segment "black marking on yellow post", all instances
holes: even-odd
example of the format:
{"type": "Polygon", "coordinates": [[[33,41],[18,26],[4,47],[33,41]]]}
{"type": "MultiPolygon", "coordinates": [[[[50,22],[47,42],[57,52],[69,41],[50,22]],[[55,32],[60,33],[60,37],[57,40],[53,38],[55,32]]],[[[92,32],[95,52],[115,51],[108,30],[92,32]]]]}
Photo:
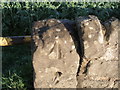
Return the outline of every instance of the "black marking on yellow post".
{"type": "Polygon", "coordinates": [[[0,46],[7,46],[19,44],[24,43],[31,42],[31,36],[12,36],[8,37],[0,37],[0,46]]]}

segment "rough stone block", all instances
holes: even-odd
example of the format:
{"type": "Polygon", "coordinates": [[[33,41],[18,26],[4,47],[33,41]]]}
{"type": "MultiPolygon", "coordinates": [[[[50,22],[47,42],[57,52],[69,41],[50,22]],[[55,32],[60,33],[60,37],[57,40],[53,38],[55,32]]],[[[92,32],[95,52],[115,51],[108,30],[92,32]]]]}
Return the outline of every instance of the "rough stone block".
{"type": "Polygon", "coordinates": [[[80,17],[76,19],[76,20],[78,31],[80,41],[83,51],[84,56],[89,59],[93,59],[101,56],[104,52],[104,36],[105,30],[102,28],[104,28],[103,25],[102,26],[99,20],[96,16],[91,15],[88,17],[80,17]]]}
{"type": "Polygon", "coordinates": [[[74,31],[73,27],[71,23],[69,24],[67,20],[62,20],[62,21],[54,19],[49,19],[47,20],[39,21],[34,24],[33,29],[33,39],[35,48],[33,56],[33,65],[35,73],[34,87],[37,88],[76,88],[77,84],[77,82],[76,75],[78,70],[80,57],[79,56],[76,50],[76,41],[74,37],[73,38],[74,31]]]}
{"type": "Polygon", "coordinates": [[[90,88],[88,87],[97,88],[102,87],[100,88],[109,87],[114,88],[118,85],[114,83],[117,80],[119,80],[118,75],[118,32],[120,29],[120,22],[118,19],[114,18],[111,19],[104,23],[104,25],[102,25],[99,19],[95,16],[90,16],[86,17],[83,17],[77,18],[77,29],[78,29],[81,46],[83,46],[83,50],[82,61],[79,73],[78,80],[78,87],[85,87],[90,88]],[[113,85],[109,84],[109,80],[110,81],[114,84],[113,85]],[[100,82],[96,83],[97,81],[101,81],[99,80],[103,80],[103,82],[100,82]],[[80,81],[81,79],[83,81],[80,81]],[[90,78],[85,78],[88,77],[90,78]],[[79,79],[80,77],[80,80],[79,79]]]}
{"type": "Polygon", "coordinates": [[[118,54],[120,53],[118,50],[118,39],[118,33],[120,30],[120,22],[119,20],[115,18],[111,18],[111,19],[101,24],[101,22],[96,16],[90,15],[87,17],[82,17],[76,18],[76,25],[74,21],[66,20],[58,20],[54,19],[42,20],[35,23],[33,27],[33,34],[32,36],[34,44],[33,56],[34,78],[34,87],[37,88],[116,88],[118,87],[118,83],[120,80],[118,76],[118,61],[119,63],[118,54]],[[74,26],[77,26],[77,30],[76,27],[74,26]]]}

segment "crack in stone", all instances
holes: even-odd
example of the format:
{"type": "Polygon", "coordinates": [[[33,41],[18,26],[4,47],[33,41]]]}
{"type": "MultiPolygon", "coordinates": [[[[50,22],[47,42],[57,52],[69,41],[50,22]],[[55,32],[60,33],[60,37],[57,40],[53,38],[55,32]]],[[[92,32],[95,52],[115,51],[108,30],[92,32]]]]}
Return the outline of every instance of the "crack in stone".
{"type": "MultiPolygon", "coordinates": [[[[101,61],[97,59],[100,59],[100,57],[97,57],[101,55],[101,54],[97,56],[91,58],[90,55],[94,55],[94,54],[97,55],[97,52],[100,50],[99,46],[97,46],[99,50],[95,52],[94,51],[94,47],[97,43],[98,44],[102,45],[104,42],[104,38],[109,38],[111,33],[113,32],[110,31],[109,33],[106,29],[104,30],[103,31],[104,27],[100,22],[99,19],[95,17],[89,16],[88,20],[86,17],[85,19],[86,24],[83,24],[85,23],[81,21],[77,22],[76,22],[76,26],[73,27],[78,27],[74,29],[76,30],[75,31],[71,30],[71,31],[69,31],[70,36],[71,36],[75,46],[77,54],[78,54],[80,58],[79,62],[79,66],[77,68],[77,72],[75,72],[75,73],[77,80],[76,79],[77,83],[78,83],[77,86],[76,86],[77,88],[79,83],[79,87],[81,88],[82,87],[81,85],[83,84],[81,84],[83,80],[84,80],[86,75],[88,75],[88,71],[91,61],[101,61]],[[90,23],[91,21],[94,27],[94,23],[95,24],[97,29],[100,29],[97,31],[95,31],[95,27],[89,28],[89,30],[94,30],[93,32],[96,32],[92,34],[96,34],[96,36],[92,36],[92,35],[88,37],[89,33],[90,35],[89,31],[88,31],[87,35],[86,33],[87,32],[82,29],[86,27],[85,25],[90,25],[89,21],[90,23]],[[92,53],[92,50],[91,52],[92,54],[87,53],[87,56],[85,55],[87,51],[84,51],[90,48],[93,48],[93,51],[94,53],[92,53]],[[86,41],[91,44],[90,45],[87,49],[86,47],[88,46],[83,43],[86,41]],[[85,37],[84,38],[84,33],[87,36],[85,37]],[[96,44],[92,42],[94,42],[95,40],[96,44]],[[77,26],[78,24],[80,25],[78,26],[77,26]],[[70,32],[74,31],[73,32],[73,33],[70,32]],[[97,36],[97,40],[96,38],[97,36]],[[110,34],[107,34],[108,33],[110,34]]],[[[49,55],[50,54],[55,50],[56,54],[56,58],[54,59],[60,59],[64,57],[62,54],[63,54],[61,47],[62,47],[59,43],[59,41],[55,40],[55,42],[53,46],[50,50],[50,51],[49,55]]],[[[56,85],[59,83],[59,79],[63,73],[59,72],[55,72],[58,74],[54,77],[53,81],[55,86],[56,85]]],[[[69,30],[67,26],[65,25],[67,24],[64,24],[65,28],[69,30]]],[[[107,87],[110,85],[107,85],[103,87],[107,87]]],[[[72,53],[72,50],[70,50],[70,53],[72,53]]],[[[49,25],[45,23],[48,27],[49,25]]],[[[84,17],[81,19],[84,20],[84,17]]],[[[55,27],[53,24],[53,28],[55,27]]],[[[109,39],[105,39],[106,41],[109,39]]],[[[112,83],[111,86],[112,88],[114,85],[112,87],[112,83]]],[[[100,63],[103,64],[103,62],[100,63]]],[[[66,45],[66,42],[65,43],[66,45]]],[[[96,47],[95,48],[96,50],[96,47]]]]}

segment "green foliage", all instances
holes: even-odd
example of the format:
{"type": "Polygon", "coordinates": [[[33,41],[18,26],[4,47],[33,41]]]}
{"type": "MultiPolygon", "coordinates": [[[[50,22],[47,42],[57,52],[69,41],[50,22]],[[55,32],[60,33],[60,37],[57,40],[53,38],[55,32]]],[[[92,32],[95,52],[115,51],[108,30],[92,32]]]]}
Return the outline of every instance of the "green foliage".
{"type": "Polygon", "coordinates": [[[91,2],[87,3],[88,2],[33,2],[35,3],[29,2],[11,2],[9,3],[3,3],[1,4],[3,12],[3,36],[18,35],[27,35],[31,33],[31,27],[33,22],[39,20],[48,19],[46,18],[50,18],[65,19],[63,18],[69,19],[73,19],[76,17],[81,16],[85,16],[91,14],[98,16],[102,21],[104,21],[109,18],[113,16],[114,16],[120,19],[119,17],[120,13],[120,3],[118,2],[102,2],[104,3],[99,2],[95,3],[91,2]]]}
{"type": "Polygon", "coordinates": [[[22,78],[17,75],[16,73],[12,74],[9,73],[9,77],[5,78],[4,76],[2,79],[3,84],[2,82],[2,88],[5,89],[5,88],[9,88],[13,89],[14,88],[19,89],[23,89],[24,88],[24,84],[22,78]]]}
{"type": "Polygon", "coordinates": [[[19,89],[24,90],[24,89],[33,88],[33,69],[32,65],[31,50],[31,45],[29,44],[24,44],[22,45],[18,45],[7,47],[3,47],[2,50],[3,48],[2,52],[3,50],[2,55],[2,71],[3,75],[2,82],[3,88],[5,88],[5,90],[11,88],[15,88],[19,90],[19,89]]]}

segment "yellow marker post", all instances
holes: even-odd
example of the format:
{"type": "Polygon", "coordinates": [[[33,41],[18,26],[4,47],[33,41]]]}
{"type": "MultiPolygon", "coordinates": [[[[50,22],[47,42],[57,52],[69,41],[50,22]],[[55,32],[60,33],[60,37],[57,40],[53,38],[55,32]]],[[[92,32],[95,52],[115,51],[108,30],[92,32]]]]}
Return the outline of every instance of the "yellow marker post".
{"type": "Polygon", "coordinates": [[[0,46],[8,46],[18,44],[26,43],[31,42],[31,36],[12,36],[8,37],[0,37],[0,46]]]}

